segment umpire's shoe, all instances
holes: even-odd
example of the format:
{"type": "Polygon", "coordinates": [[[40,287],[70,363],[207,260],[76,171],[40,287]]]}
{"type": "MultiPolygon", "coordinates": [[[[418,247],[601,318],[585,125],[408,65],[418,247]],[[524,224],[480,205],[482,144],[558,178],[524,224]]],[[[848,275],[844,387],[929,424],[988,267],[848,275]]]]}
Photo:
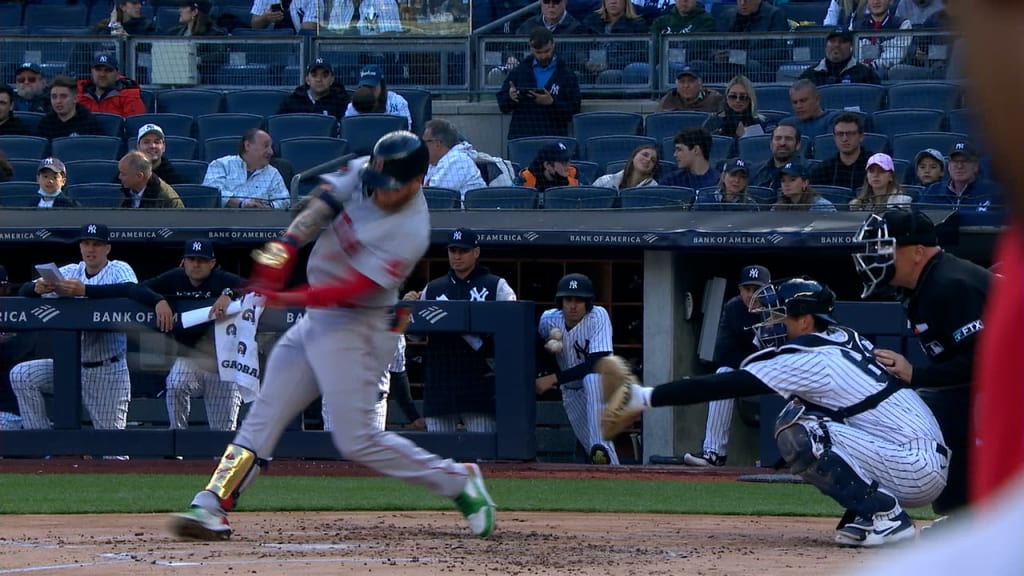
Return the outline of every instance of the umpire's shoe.
{"type": "Polygon", "coordinates": [[[474,534],[480,537],[487,537],[494,529],[496,507],[485,487],[479,466],[475,464],[464,464],[467,471],[467,477],[466,484],[459,496],[454,499],[455,504],[465,518],[470,529],[474,534]]]}
{"type": "Polygon", "coordinates": [[[683,457],[684,464],[688,466],[701,467],[720,467],[725,465],[727,457],[719,454],[713,451],[704,451],[698,454],[685,453],[683,457]]]}
{"type": "Polygon", "coordinates": [[[193,505],[186,512],[173,515],[169,526],[172,534],[181,538],[196,540],[228,540],[232,533],[226,514],[217,514],[199,506],[193,505]]]}
{"type": "Polygon", "coordinates": [[[835,540],[839,545],[858,547],[875,547],[915,538],[916,530],[912,520],[905,511],[901,511],[897,516],[891,519],[886,518],[882,515],[875,515],[873,519],[858,518],[836,530],[835,540]]]}

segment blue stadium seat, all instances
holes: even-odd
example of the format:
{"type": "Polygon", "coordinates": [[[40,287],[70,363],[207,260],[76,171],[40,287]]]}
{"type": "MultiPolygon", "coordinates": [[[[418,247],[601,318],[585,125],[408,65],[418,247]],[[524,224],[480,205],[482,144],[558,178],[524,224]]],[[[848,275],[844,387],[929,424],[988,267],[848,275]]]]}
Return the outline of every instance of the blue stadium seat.
{"type": "MultiPolygon", "coordinates": [[[[759,135],[743,137],[738,140],[738,147],[737,156],[745,161],[749,165],[761,164],[768,160],[771,156],[770,144],[771,138],[771,134],[762,134],[759,135]]],[[[801,136],[801,144],[800,153],[802,157],[806,157],[811,145],[811,139],[807,136],[801,136]]]]}
{"type": "Polygon", "coordinates": [[[65,162],[65,166],[67,170],[67,185],[98,183],[111,183],[115,182],[118,176],[118,161],[114,160],[78,160],[65,162]]]}
{"type": "Polygon", "coordinates": [[[578,179],[581,184],[592,184],[603,172],[597,163],[588,161],[578,160],[574,160],[570,163],[576,170],[576,172],[578,179]]]}
{"type": "Polygon", "coordinates": [[[379,138],[388,133],[398,130],[406,130],[408,126],[408,121],[405,117],[385,114],[361,114],[354,116],[344,117],[341,122],[341,137],[347,140],[350,152],[361,155],[370,153],[379,138]]]}
{"type": "Polygon", "coordinates": [[[22,22],[22,7],[21,3],[13,3],[9,4],[0,4],[0,20],[4,25],[6,27],[13,27],[20,26],[22,22]]]}
{"type": "MultiPolygon", "coordinates": [[[[293,36],[295,35],[294,29],[290,28],[267,28],[263,29],[241,28],[237,28],[232,31],[232,36],[243,36],[270,37],[293,36]]],[[[248,13],[248,9],[246,9],[246,13],[248,13]]]]}
{"type": "Polygon", "coordinates": [[[5,136],[0,136],[0,150],[3,150],[9,158],[37,159],[42,159],[46,153],[49,146],[49,141],[45,138],[34,136],[25,136],[7,135],[5,136]]]}
{"type": "Polygon", "coordinates": [[[237,155],[239,147],[240,136],[228,136],[213,138],[204,141],[203,146],[202,159],[209,162],[225,156],[237,155]]]}
{"type": "Polygon", "coordinates": [[[819,92],[823,108],[830,110],[840,110],[857,108],[862,112],[869,114],[881,109],[886,92],[886,87],[870,84],[834,84],[819,87],[819,92]]]}
{"type": "Polygon", "coordinates": [[[165,149],[164,156],[173,160],[191,160],[196,158],[197,142],[194,138],[181,136],[168,136],[165,136],[165,149]]]}
{"type": "Polygon", "coordinates": [[[513,139],[507,142],[507,159],[512,162],[524,167],[528,166],[532,162],[536,156],[538,151],[544,146],[552,142],[561,142],[567,147],[574,158],[579,156],[578,145],[576,138],[567,137],[547,136],[541,136],[539,137],[529,137],[513,139]]]}
{"type": "Polygon", "coordinates": [[[424,130],[424,124],[432,118],[432,96],[430,92],[426,90],[411,88],[394,89],[394,92],[404,97],[408,102],[412,123],[411,129],[415,134],[422,135],[424,130]]]}
{"type": "Polygon", "coordinates": [[[768,123],[776,124],[783,119],[793,115],[789,112],[785,112],[776,110],[769,110],[759,109],[758,112],[768,123]]]}
{"type": "Polygon", "coordinates": [[[872,116],[873,131],[885,135],[891,139],[897,135],[915,132],[936,132],[941,131],[941,127],[944,117],[944,113],[938,110],[924,109],[908,109],[895,109],[876,112],[872,116]]]}
{"type": "Polygon", "coordinates": [[[760,205],[767,206],[775,203],[778,197],[778,193],[774,190],[768,187],[752,186],[748,186],[747,191],[748,195],[756,200],[760,205]]]}
{"type": "Polygon", "coordinates": [[[622,84],[642,84],[647,85],[650,81],[650,65],[646,62],[635,62],[627,64],[622,73],[622,84]]]}
{"type": "Polygon", "coordinates": [[[80,160],[102,159],[111,160],[117,160],[122,146],[122,140],[111,136],[93,135],[81,135],[56,138],[51,142],[51,155],[65,162],[80,160]]]}
{"type": "Polygon", "coordinates": [[[659,142],[668,137],[672,137],[681,130],[685,128],[703,126],[711,114],[703,112],[689,111],[669,111],[649,114],[645,119],[644,130],[644,135],[657,139],[659,142]]]}
{"type": "MultiPolygon", "coordinates": [[[[950,132],[971,135],[975,134],[974,126],[975,124],[969,109],[955,109],[948,112],[948,128],[950,132]]],[[[19,118],[24,113],[19,113],[19,118]]]]}
{"type": "Polygon", "coordinates": [[[712,165],[718,164],[729,158],[732,153],[732,148],[735,141],[733,137],[721,135],[712,135],[712,144],[709,159],[712,165]]]}
{"type": "Polygon", "coordinates": [[[346,140],[332,137],[301,137],[283,140],[277,143],[281,151],[280,156],[292,162],[295,172],[299,173],[329,161],[341,158],[347,154],[348,144],[346,140]]]}
{"type": "MultiPolygon", "coordinates": [[[[208,167],[208,163],[203,161],[195,160],[188,160],[172,159],[174,168],[177,174],[188,184],[202,184],[208,167]]],[[[179,185],[174,185],[175,189],[179,185]]]]}
{"type": "MultiPolygon", "coordinates": [[[[23,26],[0,26],[0,37],[6,38],[12,36],[18,36],[27,34],[28,29],[23,26]]],[[[0,7],[0,11],[9,6],[16,6],[18,5],[6,4],[2,4],[0,7]]],[[[20,5],[19,10],[16,17],[20,18],[20,5]]],[[[1,23],[4,20],[0,20],[1,23]]]]}
{"type": "Polygon", "coordinates": [[[895,136],[892,141],[893,158],[912,162],[917,153],[926,148],[934,148],[945,154],[958,142],[967,140],[966,134],[952,133],[931,132],[929,133],[921,133],[903,134],[895,136]]]}
{"type": "Polygon", "coordinates": [[[423,187],[422,190],[429,210],[456,210],[460,208],[461,198],[460,192],[457,190],[439,187],[423,187]]]}
{"type": "Polygon", "coordinates": [[[758,103],[759,110],[771,110],[786,111],[791,110],[791,101],[789,95],[789,85],[768,84],[757,86],[755,91],[758,103]]]}
{"type": "Polygon", "coordinates": [[[637,147],[643,145],[651,145],[657,147],[658,143],[654,138],[635,135],[610,135],[592,137],[585,141],[585,159],[598,165],[599,172],[604,173],[606,163],[628,158],[637,147]]]}
{"type": "Polygon", "coordinates": [[[601,136],[626,135],[642,135],[643,119],[641,114],[629,112],[585,112],[576,114],[572,121],[572,133],[578,142],[584,143],[591,138],[601,136]]]}
{"type": "Polygon", "coordinates": [[[538,202],[538,195],[537,190],[531,187],[493,187],[481,188],[465,191],[464,204],[466,210],[483,209],[506,209],[510,210],[523,209],[536,209],[538,202]]]}
{"type": "Polygon", "coordinates": [[[85,4],[67,5],[52,5],[30,4],[25,7],[21,24],[31,29],[41,27],[78,27],[87,26],[88,8],[85,4]]]}
{"type": "Polygon", "coordinates": [[[906,181],[906,178],[910,169],[910,162],[905,160],[894,159],[894,172],[897,183],[902,183],[906,181]]]}
{"type": "Polygon", "coordinates": [[[178,26],[179,18],[179,12],[177,7],[173,6],[160,6],[156,11],[153,20],[159,33],[165,34],[173,28],[178,26]]]}
{"type": "MultiPolygon", "coordinates": [[[[821,161],[826,160],[834,156],[838,151],[832,134],[824,134],[817,136],[814,140],[814,159],[821,161]]],[[[865,133],[862,142],[862,147],[874,153],[885,152],[889,151],[889,139],[883,134],[865,133]]]]}
{"type": "Polygon", "coordinates": [[[194,117],[222,112],[223,96],[221,92],[211,90],[191,89],[162,90],[156,94],[156,110],[160,113],[182,114],[194,117]]]}
{"type": "Polygon", "coordinates": [[[797,22],[812,22],[821,23],[829,7],[829,2],[789,2],[780,6],[787,19],[797,22]]]}
{"type": "Polygon", "coordinates": [[[197,139],[200,143],[215,138],[232,137],[238,140],[247,130],[262,127],[264,117],[252,114],[241,114],[217,113],[200,116],[196,118],[196,129],[197,139]]]}
{"type": "Polygon", "coordinates": [[[948,111],[958,107],[961,94],[961,87],[953,82],[931,81],[911,81],[897,83],[889,87],[888,96],[888,108],[893,109],[907,108],[928,109],[948,111]]]}
{"type": "Polygon", "coordinates": [[[137,137],[138,129],[145,124],[156,124],[162,129],[166,138],[171,136],[194,137],[194,119],[191,115],[164,113],[146,113],[125,118],[125,137],[130,149],[134,148],[137,137]]]}
{"type": "Polygon", "coordinates": [[[923,192],[925,187],[916,185],[901,185],[901,191],[905,194],[909,195],[914,202],[918,201],[919,198],[923,192]]]}
{"type": "Polygon", "coordinates": [[[89,26],[50,26],[37,26],[28,28],[28,33],[33,36],[81,36],[93,34],[93,28],[89,26]]]}
{"type": "Polygon", "coordinates": [[[214,187],[197,184],[178,184],[173,187],[180,197],[186,208],[216,208],[220,207],[221,199],[220,191],[214,187]]]}
{"type": "Polygon", "coordinates": [[[279,74],[279,70],[270,64],[266,63],[247,63],[245,64],[229,64],[220,66],[217,70],[212,83],[217,85],[232,86],[249,86],[261,81],[269,85],[276,85],[279,74]]]}
{"type": "Polygon", "coordinates": [[[849,202],[855,197],[856,193],[851,189],[838,186],[818,185],[813,185],[812,188],[822,196],[830,201],[835,205],[836,209],[841,211],[848,209],[849,202]]]}
{"type": "Polygon", "coordinates": [[[628,188],[620,191],[620,204],[622,208],[671,208],[686,210],[692,203],[696,192],[691,188],[668,186],[648,186],[628,188]]]}
{"type": "Polygon", "coordinates": [[[140,97],[142,100],[147,114],[148,113],[155,113],[155,94],[152,90],[141,89],[140,92],[140,97]]]}
{"type": "Polygon", "coordinates": [[[254,114],[266,117],[278,114],[281,104],[289,96],[289,91],[266,89],[252,89],[232,91],[225,94],[225,112],[230,113],[254,114]]]}
{"type": "Polygon", "coordinates": [[[93,113],[103,130],[105,135],[115,137],[121,139],[123,135],[124,117],[117,114],[107,113],[93,113]]]}
{"type": "Polygon", "coordinates": [[[35,182],[38,171],[39,164],[39,160],[35,159],[18,159],[9,159],[8,162],[11,166],[13,170],[12,181],[35,182]]]}
{"type": "Polygon", "coordinates": [[[120,189],[120,184],[106,183],[92,183],[88,184],[83,184],[73,185],[65,187],[65,192],[80,203],[82,207],[105,208],[118,208],[123,200],[123,196],[120,189]]]}
{"type": "Polygon", "coordinates": [[[613,207],[617,198],[616,190],[610,188],[589,186],[559,186],[546,189],[543,194],[543,208],[548,209],[564,210],[583,209],[609,209],[613,207]]]}
{"type": "Polygon", "coordinates": [[[267,130],[274,142],[275,149],[279,149],[279,143],[287,139],[307,137],[334,137],[337,132],[338,122],[334,117],[315,114],[282,114],[267,117],[266,122],[267,130]]]}
{"type": "Polygon", "coordinates": [[[0,206],[15,207],[24,207],[35,206],[38,202],[38,186],[36,182],[20,181],[10,181],[6,182],[0,182],[0,206]]]}

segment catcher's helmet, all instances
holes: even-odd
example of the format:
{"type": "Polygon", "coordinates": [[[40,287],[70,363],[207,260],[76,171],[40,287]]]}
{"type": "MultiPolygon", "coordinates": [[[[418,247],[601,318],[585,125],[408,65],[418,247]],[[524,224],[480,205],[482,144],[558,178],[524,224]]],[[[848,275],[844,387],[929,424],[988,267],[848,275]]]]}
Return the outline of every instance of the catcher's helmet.
{"type": "Polygon", "coordinates": [[[591,310],[593,306],[594,292],[593,285],[590,279],[585,275],[577,273],[572,273],[565,276],[559,280],[556,290],[555,299],[556,306],[560,309],[562,306],[562,297],[573,296],[587,301],[587,311],[591,310]]]}
{"type": "Polygon", "coordinates": [[[782,321],[786,316],[799,316],[810,314],[831,324],[839,324],[832,316],[835,302],[835,295],[828,287],[816,281],[806,278],[796,278],[782,282],[777,285],[769,284],[758,290],[751,299],[750,311],[761,315],[761,322],[753,327],[757,337],[763,346],[773,347],[781,345],[786,340],[786,331],[782,321]]]}
{"type": "Polygon", "coordinates": [[[895,273],[894,260],[896,246],[912,245],[935,246],[937,242],[935,225],[924,212],[898,209],[891,209],[880,215],[872,214],[864,222],[853,239],[862,246],[863,251],[852,254],[856,269],[864,287],[861,297],[866,298],[876,291],[879,287],[889,285],[895,273]]]}
{"type": "Polygon", "coordinates": [[[425,143],[414,133],[407,131],[394,131],[383,136],[376,142],[367,165],[362,171],[362,180],[367,186],[378,189],[393,190],[425,174],[429,164],[429,152],[425,143]]]}

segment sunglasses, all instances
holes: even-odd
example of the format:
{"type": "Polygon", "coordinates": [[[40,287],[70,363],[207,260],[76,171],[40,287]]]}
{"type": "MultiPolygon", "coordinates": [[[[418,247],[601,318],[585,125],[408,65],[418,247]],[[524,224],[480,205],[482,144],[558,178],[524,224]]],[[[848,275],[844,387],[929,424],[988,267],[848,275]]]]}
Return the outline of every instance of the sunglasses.
{"type": "Polygon", "coordinates": [[[745,102],[749,100],[749,95],[740,93],[727,93],[727,100],[740,101],[745,102]]]}

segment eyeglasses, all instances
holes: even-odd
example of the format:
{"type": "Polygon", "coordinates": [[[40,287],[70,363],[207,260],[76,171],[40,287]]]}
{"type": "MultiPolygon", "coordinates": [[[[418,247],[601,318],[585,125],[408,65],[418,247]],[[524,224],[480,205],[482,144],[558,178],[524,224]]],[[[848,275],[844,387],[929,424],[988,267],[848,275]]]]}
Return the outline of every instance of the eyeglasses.
{"type": "Polygon", "coordinates": [[[834,136],[841,138],[851,138],[856,136],[860,134],[860,131],[835,131],[834,136]]]}
{"type": "Polygon", "coordinates": [[[749,100],[749,95],[742,93],[727,93],[727,99],[729,100],[745,102],[749,100]]]}

